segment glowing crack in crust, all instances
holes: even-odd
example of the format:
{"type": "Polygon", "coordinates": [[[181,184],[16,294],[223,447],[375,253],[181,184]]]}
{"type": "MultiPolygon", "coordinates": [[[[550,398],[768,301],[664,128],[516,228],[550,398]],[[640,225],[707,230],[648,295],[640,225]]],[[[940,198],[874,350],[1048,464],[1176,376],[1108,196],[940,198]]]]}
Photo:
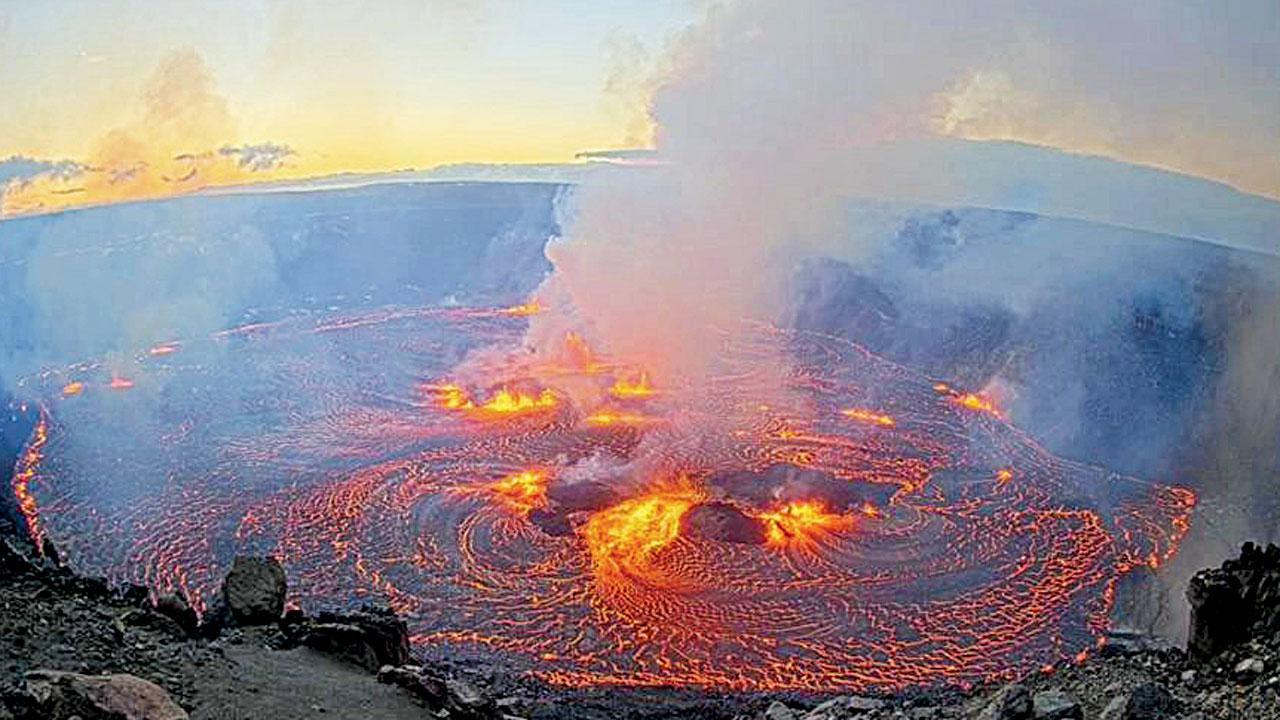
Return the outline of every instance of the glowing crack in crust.
{"type": "Polygon", "coordinates": [[[1057,458],[1003,419],[990,400],[926,378],[840,339],[746,323],[730,337],[705,388],[667,377],[657,394],[634,358],[607,358],[570,335],[552,371],[513,351],[467,375],[489,378],[479,387],[457,383],[459,348],[516,348],[525,330],[524,310],[398,308],[348,316],[234,328],[207,339],[181,338],[182,353],[140,351],[132,375],[155,393],[67,393],[67,387],[106,386],[111,375],[92,362],[37,378],[45,411],[19,462],[11,488],[33,533],[50,535],[79,570],[189,593],[201,608],[236,552],[274,552],[284,559],[296,601],[307,607],[386,598],[409,621],[417,649],[429,657],[480,658],[559,684],[700,686],[730,689],[885,690],[995,680],[1078,659],[1104,634],[1115,583],[1126,571],[1165,562],[1187,530],[1194,494],[1057,458]],[[598,388],[601,405],[580,407],[562,382],[598,388]],[[782,355],[792,362],[786,378],[754,371],[782,355]]]}

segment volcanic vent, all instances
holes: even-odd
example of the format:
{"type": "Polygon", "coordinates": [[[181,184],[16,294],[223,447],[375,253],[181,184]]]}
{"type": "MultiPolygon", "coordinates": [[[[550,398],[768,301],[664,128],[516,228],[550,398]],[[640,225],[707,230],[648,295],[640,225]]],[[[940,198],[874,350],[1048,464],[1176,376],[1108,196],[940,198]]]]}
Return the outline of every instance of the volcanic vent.
{"type": "Polygon", "coordinates": [[[125,386],[90,364],[45,376],[45,411],[14,478],[31,532],[53,538],[80,570],[187,592],[199,606],[238,550],[278,553],[302,606],[356,604],[369,595],[386,597],[410,622],[417,648],[428,656],[478,656],[565,685],[624,684],[759,689],[891,689],[1005,677],[1082,657],[1105,631],[1113,587],[1125,572],[1169,558],[1185,531],[1194,495],[1055,457],[1005,420],[990,399],[923,377],[836,338],[754,324],[727,331],[710,380],[669,380],[662,386],[626,358],[599,357],[573,335],[561,361],[499,351],[518,345],[533,305],[505,310],[401,310],[239,329],[137,353],[145,374],[125,386]],[[496,359],[460,378],[456,364],[471,350],[496,359]],[[778,356],[788,360],[784,375],[759,370],[778,356]]]}

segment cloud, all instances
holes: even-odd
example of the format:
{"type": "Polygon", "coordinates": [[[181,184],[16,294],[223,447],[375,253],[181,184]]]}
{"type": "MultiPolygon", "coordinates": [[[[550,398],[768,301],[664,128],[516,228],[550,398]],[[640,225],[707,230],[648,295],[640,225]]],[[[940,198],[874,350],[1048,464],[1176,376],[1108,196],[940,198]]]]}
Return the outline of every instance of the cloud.
{"type": "Polygon", "coordinates": [[[13,184],[22,184],[45,178],[60,180],[70,180],[83,174],[86,169],[84,165],[73,160],[46,160],[16,155],[0,160],[0,189],[13,184]]]}
{"type": "Polygon", "coordinates": [[[238,167],[257,172],[275,169],[281,167],[287,158],[297,154],[295,150],[288,145],[273,143],[263,143],[254,145],[247,144],[237,147],[226,145],[218,149],[218,153],[222,156],[236,159],[238,167]]]}
{"type": "Polygon", "coordinates": [[[22,173],[21,182],[7,182],[0,203],[0,214],[16,214],[54,210],[73,205],[158,197],[195,191],[209,186],[233,184],[282,168],[286,158],[297,153],[289,146],[272,142],[238,143],[235,117],[201,55],[192,49],[180,49],[164,54],[136,99],[134,119],[109,130],[92,143],[88,156],[83,161],[48,161],[11,158],[14,173],[22,173]],[[75,175],[79,187],[67,187],[68,176],[75,175]]]}

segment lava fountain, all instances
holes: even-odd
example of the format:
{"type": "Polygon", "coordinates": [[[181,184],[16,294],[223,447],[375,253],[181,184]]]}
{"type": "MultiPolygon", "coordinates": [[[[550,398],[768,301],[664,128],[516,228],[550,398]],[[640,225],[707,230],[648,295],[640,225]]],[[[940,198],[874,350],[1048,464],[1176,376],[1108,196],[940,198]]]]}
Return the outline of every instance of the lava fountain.
{"type": "Polygon", "coordinates": [[[578,336],[567,337],[568,358],[549,373],[538,357],[514,352],[536,303],[503,310],[393,309],[325,319],[254,325],[138,351],[132,393],[114,392],[105,367],[89,362],[31,380],[45,407],[10,487],[36,536],[50,536],[79,570],[188,594],[201,608],[236,552],[269,552],[281,557],[301,606],[341,606],[384,597],[409,621],[417,649],[428,657],[481,658],[562,686],[645,685],[731,689],[888,690],[999,679],[1080,658],[1105,634],[1114,586],[1127,571],[1161,563],[1176,551],[1195,501],[1194,494],[1055,457],[1010,423],[990,399],[917,374],[838,338],[751,324],[727,333],[709,379],[664,378],[658,388],[633,359],[598,355],[578,336]],[[778,356],[791,362],[785,374],[754,372],[778,356]],[[457,372],[464,357],[500,358],[464,374],[457,372]],[[775,403],[781,389],[796,402],[775,403]]]}

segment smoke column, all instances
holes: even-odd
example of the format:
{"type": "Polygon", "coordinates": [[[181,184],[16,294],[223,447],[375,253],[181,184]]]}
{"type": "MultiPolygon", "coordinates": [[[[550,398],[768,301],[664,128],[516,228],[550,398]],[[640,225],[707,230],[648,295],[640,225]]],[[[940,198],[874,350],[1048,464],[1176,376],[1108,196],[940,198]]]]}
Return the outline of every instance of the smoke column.
{"type": "MultiPolygon", "coordinates": [[[[747,316],[767,316],[790,257],[803,242],[846,235],[837,202],[880,181],[853,159],[855,150],[886,141],[940,134],[1028,141],[1204,174],[1273,195],[1280,193],[1280,164],[1259,159],[1259,148],[1280,146],[1280,97],[1270,71],[1280,60],[1273,36],[1280,11],[1265,3],[1236,3],[1227,15],[1196,6],[1157,4],[1123,7],[1089,2],[1058,6],[997,0],[958,7],[852,2],[786,3],[750,0],[710,8],[704,20],[673,44],[649,102],[662,169],[644,175],[605,173],[582,187],[572,209],[567,239],[549,249],[559,286],[610,351],[648,355],[657,365],[697,367],[716,340],[708,331],[747,316]]],[[[956,168],[938,167],[935,173],[958,187],[967,180],[956,168]]]]}

